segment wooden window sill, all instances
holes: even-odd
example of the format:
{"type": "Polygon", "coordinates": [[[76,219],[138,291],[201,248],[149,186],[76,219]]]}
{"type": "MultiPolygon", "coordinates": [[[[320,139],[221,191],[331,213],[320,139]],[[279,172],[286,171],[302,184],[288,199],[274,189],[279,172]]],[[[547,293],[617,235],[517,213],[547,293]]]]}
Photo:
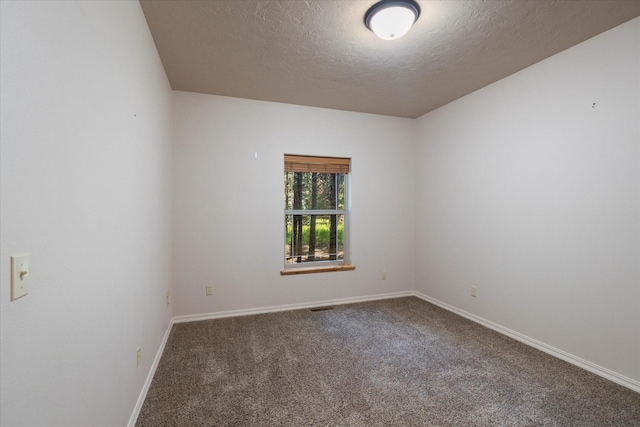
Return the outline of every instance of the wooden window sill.
{"type": "Polygon", "coordinates": [[[356,266],[354,265],[333,265],[329,266],[314,267],[304,268],[293,268],[281,270],[280,274],[284,276],[285,275],[294,275],[301,274],[320,273],[327,272],[346,271],[355,270],[356,266]]]}

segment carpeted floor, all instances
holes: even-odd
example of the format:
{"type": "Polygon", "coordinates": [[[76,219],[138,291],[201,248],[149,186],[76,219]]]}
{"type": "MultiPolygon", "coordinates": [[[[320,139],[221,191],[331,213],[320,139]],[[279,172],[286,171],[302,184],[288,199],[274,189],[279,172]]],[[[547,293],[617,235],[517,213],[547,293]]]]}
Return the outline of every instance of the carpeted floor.
{"type": "Polygon", "coordinates": [[[165,350],[137,422],[137,426],[564,426],[640,426],[640,394],[557,359],[414,297],[409,297],[338,306],[326,311],[303,310],[178,324],[174,325],[165,350]]]}

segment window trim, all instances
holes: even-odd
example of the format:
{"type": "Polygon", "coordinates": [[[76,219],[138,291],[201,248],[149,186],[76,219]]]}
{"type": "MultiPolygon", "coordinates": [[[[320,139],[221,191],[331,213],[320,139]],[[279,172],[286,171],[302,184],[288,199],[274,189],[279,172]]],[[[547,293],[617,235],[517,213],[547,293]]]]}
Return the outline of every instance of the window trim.
{"type": "MultiPolygon", "coordinates": [[[[281,275],[288,275],[355,270],[355,265],[351,264],[350,244],[351,208],[351,158],[320,156],[314,156],[294,155],[284,154],[285,166],[283,171],[287,172],[287,163],[296,162],[307,161],[316,165],[304,170],[297,170],[304,172],[313,172],[317,165],[328,165],[335,164],[339,170],[326,171],[318,173],[340,173],[344,175],[344,209],[324,209],[314,210],[284,209],[284,216],[290,215],[343,215],[344,226],[343,231],[343,258],[340,260],[334,260],[314,261],[310,263],[290,264],[286,263],[286,244],[283,253],[283,268],[280,272],[281,275]]],[[[284,230],[284,240],[286,243],[287,230],[285,225],[284,230]]]]}
{"type": "Polygon", "coordinates": [[[315,273],[331,272],[342,271],[351,271],[356,269],[356,266],[351,264],[344,264],[340,265],[333,265],[308,267],[288,268],[280,271],[280,274],[284,276],[287,275],[293,275],[315,273]]]}

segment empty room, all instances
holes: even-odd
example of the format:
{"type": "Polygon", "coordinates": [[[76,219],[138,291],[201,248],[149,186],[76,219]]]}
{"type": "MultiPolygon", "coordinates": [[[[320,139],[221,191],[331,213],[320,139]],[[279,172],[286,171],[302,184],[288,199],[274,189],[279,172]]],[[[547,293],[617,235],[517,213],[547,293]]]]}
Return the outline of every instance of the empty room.
{"type": "Polygon", "coordinates": [[[98,426],[640,426],[640,2],[621,0],[380,0],[186,0],[60,1],[0,0],[0,423],[1,427],[98,426]]]}

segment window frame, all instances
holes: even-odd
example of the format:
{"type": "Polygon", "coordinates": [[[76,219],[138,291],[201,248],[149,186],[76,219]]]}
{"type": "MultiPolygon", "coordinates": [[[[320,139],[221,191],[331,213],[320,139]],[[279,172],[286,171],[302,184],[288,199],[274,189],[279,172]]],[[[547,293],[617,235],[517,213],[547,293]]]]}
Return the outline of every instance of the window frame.
{"type": "Polygon", "coordinates": [[[285,162],[284,173],[291,172],[286,165],[288,158],[303,159],[307,159],[311,162],[317,160],[320,162],[329,162],[333,159],[340,160],[344,165],[344,161],[348,161],[347,171],[322,171],[310,169],[302,173],[334,173],[343,175],[344,197],[344,205],[342,209],[339,209],[336,201],[336,209],[287,209],[286,205],[284,211],[284,222],[283,239],[285,244],[283,254],[283,270],[280,271],[282,275],[335,271],[355,270],[355,266],[351,265],[350,250],[351,208],[351,158],[322,156],[294,155],[284,154],[285,162]],[[309,216],[314,215],[318,216],[339,215],[343,215],[342,246],[342,259],[338,260],[327,260],[313,261],[298,263],[287,263],[287,224],[286,220],[289,215],[302,215],[309,216]]]}

